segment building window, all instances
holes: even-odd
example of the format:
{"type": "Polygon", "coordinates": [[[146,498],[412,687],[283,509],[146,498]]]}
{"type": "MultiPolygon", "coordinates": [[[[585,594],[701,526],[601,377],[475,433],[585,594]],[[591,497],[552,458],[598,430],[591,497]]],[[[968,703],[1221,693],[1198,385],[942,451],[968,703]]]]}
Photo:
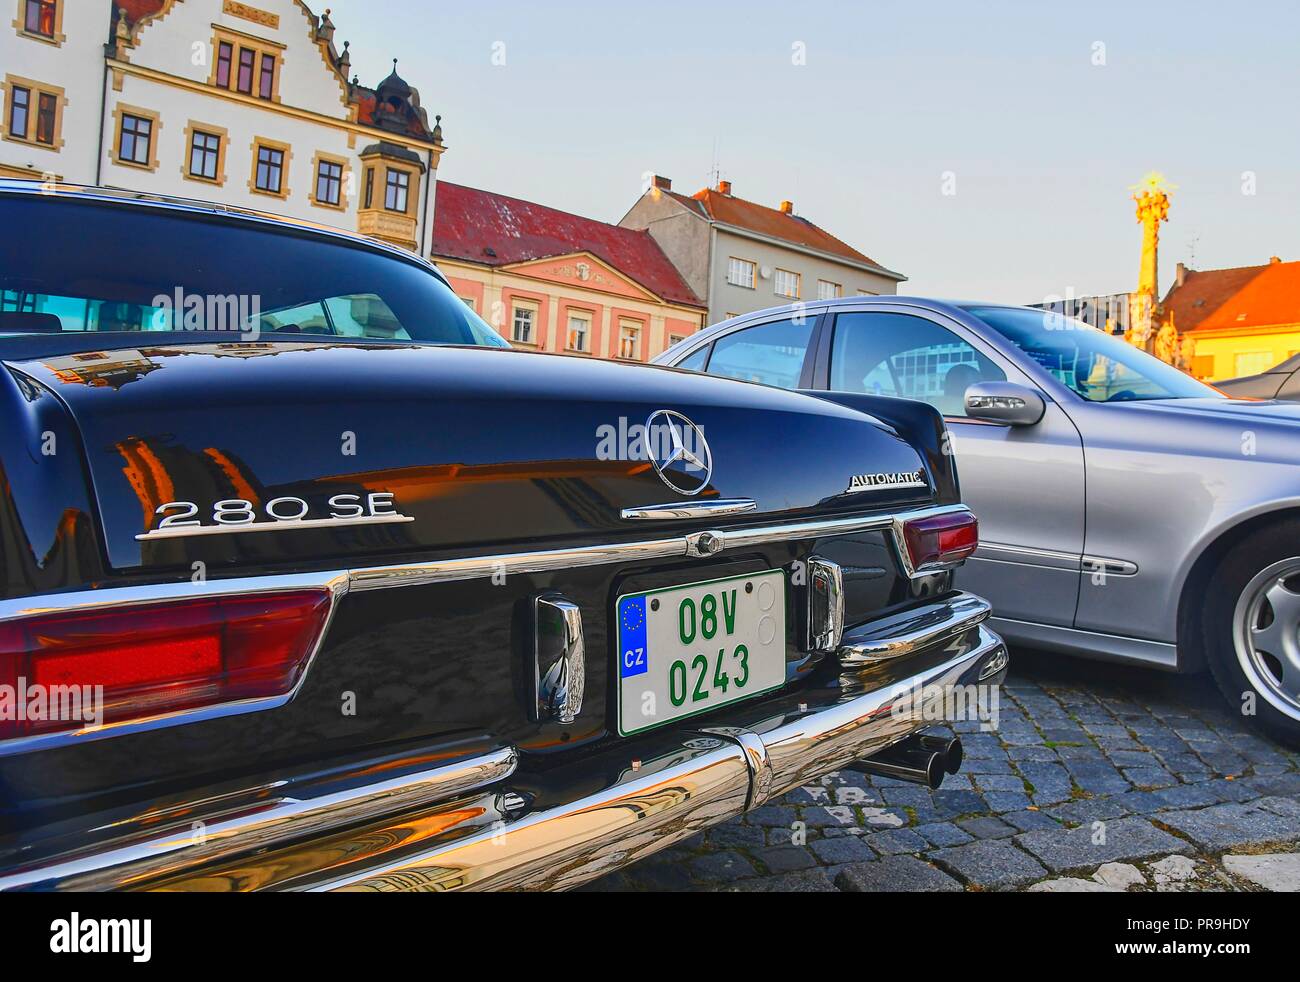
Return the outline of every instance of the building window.
{"type": "Polygon", "coordinates": [[[878,296],[879,294],[874,291],[859,288],[855,293],[859,296],[878,296]]]}
{"type": "Polygon", "coordinates": [[[472,311],[477,311],[475,300],[471,297],[460,297],[463,303],[472,311]]]}
{"type": "Polygon", "coordinates": [[[342,189],[344,165],[341,161],[326,159],[317,159],[314,203],[319,205],[338,208],[342,207],[342,189]]]}
{"type": "Polygon", "coordinates": [[[219,29],[211,44],[215,54],[210,84],[225,89],[271,101],[277,98],[278,81],[277,74],[281,53],[272,42],[258,43],[256,39],[245,39],[244,35],[233,37],[219,29]]]}
{"type": "Polygon", "coordinates": [[[54,144],[56,136],[57,106],[57,99],[54,95],[42,92],[39,96],[36,133],[35,137],[37,142],[50,146],[54,144]]]}
{"type": "Polygon", "coordinates": [[[56,33],[57,9],[57,0],[26,0],[24,26],[26,32],[53,39],[56,33]]]}
{"type": "Polygon", "coordinates": [[[261,69],[259,79],[259,95],[261,99],[272,100],[274,92],[274,84],[276,65],[276,57],[271,54],[263,54],[261,58],[261,69]]]}
{"type": "Polygon", "coordinates": [[[230,82],[233,57],[233,45],[228,42],[220,42],[218,46],[215,81],[217,85],[223,88],[229,88],[230,82]]]}
{"type": "Polygon", "coordinates": [[[640,325],[633,322],[620,321],[620,333],[618,357],[633,360],[640,360],[640,344],[641,330],[640,325]]]}
{"type": "Polygon", "coordinates": [[[367,168],[364,198],[364,208],[369,209],[373,207],[374,180],[375,172],[374,168],[367,168]]]}
{"type": "Polygon", "coordinates": [[[728,263],[727,282],[733,285],[754,289],[756,282],[756,263],[731,257],[728,263]]]}
{"type": "Polygon", "coordinates": [[[685,337],[681,335],[670,334],[668,338],[668,347],[671,347],[685,340],[685,337]]]}
{"type": "Polygon", "coordinates": [[[31,89],[15,85],[10,90],[10,108],[8,128],[9,135],[15,139],[24,140],[28,139],[28,132],[31,97],[31,89]]]}
{"type": "Polygon", "coordinates": [[[823,300],[836,299],[842,297],[842,288],[841,284],[836,283],[824,280],[818,280],[818,299],[823,300]]]}
{"type": "Polygon", "coordinates": [[[256,149],[257,154],[254,185],[256,190],[270,194],[283,196],[284,192],[283,186],[284,150],[259,144],[256,149]]]}
{"type": "Polygon", "coordinates": [[[519,343],[534,344],[534,324],[537,312],[535,308],[519,305],[514,305],[512,313],[512,340],[519,343]]]}
{"type": "Polygon", "coordinates": [[[215,134],[194,130],[191,135],[189,167],[189,176],[214,182],[218,180],[221,144],[221,137],[215,134]]]}
{"type": "Polygon", "coordinates": [[[154,123],[152,119],[123,112],[120,118],[118,149],[118,158],[120,162],[147,167],[150,166],[154,123]]]}
{"type": "Polygon", "coordinates": [[[778,268],[774,275],[774,286],[775,294],[787,298],[796,299],[800,298],[800,274],[778,268]]]}
{"type": "Polygon", "coordinates": [[[252,95],[253,74],[255,59],[255,52],[248,48],[241,47],[239,51],[239,58],[236,88],[238,92],[252,95]]]}
{"type": "Polygon", "coordinates": [[[388,168],[387,171],[385,197],[385,206],[387,210],[405,214],[408,209],[408,198],[410,175],[404,171],[388,168]]]}
{"type": "Polygon", "coordinates": [[[570,312],[568,319],[568,332],[566,346],[567,350],[586,353],[589,349],[591,324],[590,314],[570,312]]]}
{"type": "Polygon", "coordinates": [[[62,145],[60,134],[64,101],[63,90],[13,76],[0,80],[0,90],[7,94],[6,105],[2,118],[4,138],[57,151],[62,145]]]}

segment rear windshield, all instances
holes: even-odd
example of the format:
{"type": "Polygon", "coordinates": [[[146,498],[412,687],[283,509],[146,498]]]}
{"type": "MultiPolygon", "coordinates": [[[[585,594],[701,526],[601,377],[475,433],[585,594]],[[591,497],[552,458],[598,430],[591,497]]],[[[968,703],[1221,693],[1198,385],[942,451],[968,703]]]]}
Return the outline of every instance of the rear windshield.
{"type": "Polygon", "coordinates": [[[309,336],[507,347],[507,343],[431,272],[411,263],[340,242],[150,209],[95,204],[55,198],[0,198],[0,335],[44,335],[231,332],[246,340],[294,340],[309,336]]]}

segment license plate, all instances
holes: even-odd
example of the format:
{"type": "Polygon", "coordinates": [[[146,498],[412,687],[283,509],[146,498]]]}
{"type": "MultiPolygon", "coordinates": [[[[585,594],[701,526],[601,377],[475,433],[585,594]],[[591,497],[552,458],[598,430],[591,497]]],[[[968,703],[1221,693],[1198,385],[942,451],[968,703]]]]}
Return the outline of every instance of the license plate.
{"type": "Polygon", "coordinates": [[[615,606],[619,662],[619,733],[627,736],[771,691],[786,681],[785,574],[781,569],[618,597],[615,606]]]}

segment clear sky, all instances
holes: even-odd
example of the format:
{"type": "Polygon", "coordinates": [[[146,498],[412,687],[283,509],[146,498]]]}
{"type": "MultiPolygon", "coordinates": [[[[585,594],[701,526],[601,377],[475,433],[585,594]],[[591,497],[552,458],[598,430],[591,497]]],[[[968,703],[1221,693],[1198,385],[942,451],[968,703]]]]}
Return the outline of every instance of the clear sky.
{"type": "Polygon", "coordinates": [[[738,196],[772,205],[791,198],[798,212],[909,279],[899,292],[1028,303],[1053,295],[1122,292],[1135,286],[1140,239],[1128,191],[1148,170],[1162,170],[1177,187],[1162,236],[1160,292],[1170,285],[1175,261],[1210,269],[1300,258],[1300,2],[1283,2],[989,2],[780,2],[487,0],[462,4],[421,0],[309,0],[314,11],[330,5],[339,43],[351,40],[353,69],[370,86],[387,74],[393,57],[431,115],[441,113],[447,149],[438,177],[524,198],[615,223],[638,197],[647,171],[667,175],[688,194],[709,183],[715,164],[738,196]]]}

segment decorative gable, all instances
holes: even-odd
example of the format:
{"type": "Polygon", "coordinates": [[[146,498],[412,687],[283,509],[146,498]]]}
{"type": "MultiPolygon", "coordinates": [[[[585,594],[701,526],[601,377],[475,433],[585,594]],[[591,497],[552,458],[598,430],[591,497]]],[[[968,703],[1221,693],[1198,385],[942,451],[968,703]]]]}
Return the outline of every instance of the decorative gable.
{"type": "Polygon", "coordinates": [[[571,254],[506,265],[504,269],[544,281],[590,290],[627,298],[656,302],[660,299],[608,265],[590,252],[576,252],[571,254]]]}

